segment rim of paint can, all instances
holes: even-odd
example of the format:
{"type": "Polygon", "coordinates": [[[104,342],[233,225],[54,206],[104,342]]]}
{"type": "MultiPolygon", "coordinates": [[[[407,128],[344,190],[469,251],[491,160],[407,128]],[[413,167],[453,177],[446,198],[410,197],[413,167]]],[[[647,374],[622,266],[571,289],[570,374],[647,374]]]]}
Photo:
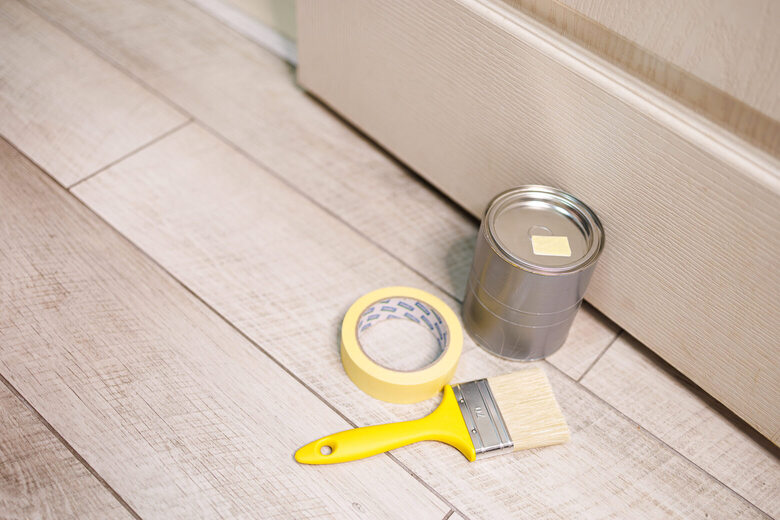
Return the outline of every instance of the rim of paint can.
{"type": "Polygon", "coordinates": [[[598,217],[586,204],[572,195],[553,187],[538,185],[525,185],[508,190],[498,195],[490,202],[484,216],[483,223],[487,241],[501,258],[519,268],[541,275],[558,275],[578,272],[587,269],[595,263],[604,247],[604,232],[598,217]],[[563,241],[565,249],[550,255],[540,254],[531,245],[532,238],[539,240],[550,238],[563,241]]]}

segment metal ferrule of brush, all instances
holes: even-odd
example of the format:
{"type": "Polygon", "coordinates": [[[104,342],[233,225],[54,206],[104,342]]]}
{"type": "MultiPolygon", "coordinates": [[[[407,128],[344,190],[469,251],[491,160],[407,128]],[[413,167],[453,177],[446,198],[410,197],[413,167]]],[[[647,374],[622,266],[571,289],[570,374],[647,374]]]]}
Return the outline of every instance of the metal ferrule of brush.
{"type": "Polygon", "coordinates": [[[451,386],[455,395],[475,449],[477,460],[502,454],[513,449],[513,444],[504,420],[501,414],[487,380],[479,380],[451,386]]]}

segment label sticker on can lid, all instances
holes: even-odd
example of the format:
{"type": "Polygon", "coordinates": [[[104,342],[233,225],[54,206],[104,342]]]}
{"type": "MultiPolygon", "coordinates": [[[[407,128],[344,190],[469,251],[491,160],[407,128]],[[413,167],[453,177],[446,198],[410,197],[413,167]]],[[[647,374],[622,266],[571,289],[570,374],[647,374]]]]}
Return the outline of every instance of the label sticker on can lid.
{"type": "Polygon", "coordinates": [[[533,252],[535,255],[542,256],[551,256],[570,257],[572,254],[569,242],[568,237],[564,236],[554,236],[532,235],[531,237],[533,252]]]}

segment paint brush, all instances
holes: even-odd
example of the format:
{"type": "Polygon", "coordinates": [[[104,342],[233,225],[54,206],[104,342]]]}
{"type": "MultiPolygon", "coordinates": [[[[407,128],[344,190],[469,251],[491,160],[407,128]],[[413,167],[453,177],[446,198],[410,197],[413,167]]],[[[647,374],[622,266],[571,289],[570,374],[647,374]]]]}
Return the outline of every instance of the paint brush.
{"type": "Polygon", "coordinates": [[[569,439],[570,433],[545,374],[540,368],[535,367],[504,375],[445,387],[441,404],[428,416],[410,421],[357,428],[327,436],[303,446],[294,454],[297,462],[307,464],[327,464],[351,461],[371,456],[413,443],[426,440],[440,441],[455,446],[469,461],[509,452],[564,443],[569,439]]]}

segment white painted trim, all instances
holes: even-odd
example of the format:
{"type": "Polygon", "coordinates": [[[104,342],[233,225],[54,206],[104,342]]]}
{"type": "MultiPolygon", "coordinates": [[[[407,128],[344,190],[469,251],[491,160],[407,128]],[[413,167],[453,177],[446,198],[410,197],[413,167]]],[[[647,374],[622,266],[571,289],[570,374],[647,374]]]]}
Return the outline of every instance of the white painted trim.
{"type": "Polygon", "coordinates": [[[272,28],[262,23],[222,0],[188,0],[194,5],[216,18],[228,26],[292,65],[297,65],[297,47],[296,43],[272,28]]]}

